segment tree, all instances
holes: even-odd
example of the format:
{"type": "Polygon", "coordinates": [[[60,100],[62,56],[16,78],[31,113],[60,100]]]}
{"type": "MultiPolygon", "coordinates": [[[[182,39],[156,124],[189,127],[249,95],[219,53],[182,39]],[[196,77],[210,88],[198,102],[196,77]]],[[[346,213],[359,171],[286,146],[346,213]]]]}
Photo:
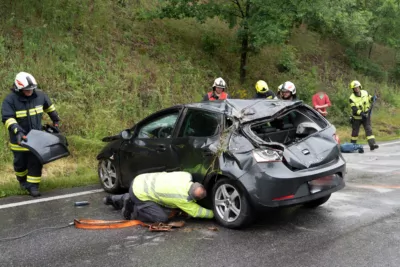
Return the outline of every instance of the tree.
{"type": "Polygon", "coordinates": [[[189,17],[198,19],[200,22],[204,22],[207,18],[218,17],[227,22],[231,28],[237,27],[237,39],[240,44],[240,82],[243,83],[246,77],[246,66],[248,59],[248,53],[254,51],[266,44],[277,43],[283,43],[289,34],[294,22],[299,19],[297,12],[297,5],[303,1],[299,0],[283,1],[265,0],[171,0],[165,1],[161,9],[154,17],[163,18],[171,18],[180,19],[189,17]]]}

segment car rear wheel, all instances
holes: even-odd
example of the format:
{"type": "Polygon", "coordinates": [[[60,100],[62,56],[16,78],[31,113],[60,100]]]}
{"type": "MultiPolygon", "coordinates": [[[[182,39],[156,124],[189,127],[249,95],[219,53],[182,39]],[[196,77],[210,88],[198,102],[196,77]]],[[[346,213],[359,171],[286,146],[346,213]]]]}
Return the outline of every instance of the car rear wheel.
{"type": "Polygon", "coordinates": [[[120,191],[120,185],[119,180],[117,174],[116,168],[113,162],[109,159],[103,159],[99,161],[98,168],[98,173],[100,182],[103,188],[106,192],[112,193],[116,193],[120,191]]]}
{"type": "Polygon", "coordinates": [[[251,207],[247,197],[240,186],[239,186],[233,181],[225,178],[220,180],[214,185],[213,190],[213,208],[216,220],[225,227],[230,228],[240,228],[245,226],[249,224],[253,220],[253,216],[251,207]]]}
{"type": "Polygon", "coordinates": [[[305,207],[310,208],[315,208],[323,204],[328,201],[331,195],[331,194],[328,195],[324,197],[320,198],[319,198],[309,202],[303,204],[305,207]]]}

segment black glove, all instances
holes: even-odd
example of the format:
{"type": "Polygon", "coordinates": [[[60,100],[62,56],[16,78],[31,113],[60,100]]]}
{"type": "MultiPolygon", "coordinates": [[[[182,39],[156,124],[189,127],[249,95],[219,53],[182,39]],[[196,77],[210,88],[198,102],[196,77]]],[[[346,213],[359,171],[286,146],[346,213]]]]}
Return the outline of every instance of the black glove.
{"type": "Polygon", "coordinates": [[[361,115],[362,119],[367,119],[368,117],[368,113],[364,112],[362,112],[361,115]]]}
{"type": "Polygon", "coordinates": [[[17,143],[20,145],[23,139],[26,143],[28,140],[24,133],[19,131],[19,133],[18,131],[16,135],[17,141],[17,143]]]}
{"type": "Polygon", "coordinates": [[[53,126],[55,134],[56,133],[60,133],[59,124],[58,122],[53,122],[53,126]]]}

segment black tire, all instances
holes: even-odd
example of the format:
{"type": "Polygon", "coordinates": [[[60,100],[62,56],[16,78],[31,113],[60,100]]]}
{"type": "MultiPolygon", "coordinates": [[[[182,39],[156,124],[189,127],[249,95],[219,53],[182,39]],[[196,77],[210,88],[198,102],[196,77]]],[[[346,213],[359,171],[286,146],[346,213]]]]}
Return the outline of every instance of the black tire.
{"type": "Polygon", "coordinates": [[[314,200],[303,204],[305,207],[310,208],[315,208],[323,204],[328,201],[331,195],[331,194],[328,195],[314,200]]]}
{"type": "Polygon", "coordinates": [[[214,215],[217,222],[223,226],[228,228],[235,229],[242,228],[248,225],[252,222],[254,218],[252,208],[250,204],[247,196],[243,188],[234,181],[227,178],[224,178],[217,181],[213,188],[212,195],[212,199],[214,215]],[[226,192],[225,194],[223,193],[225,188],[226,192]],[[229,197],[225,197],[227,192],[228,196],[229,197]]]}
{"type": "Polygon", "coordinates": [[[113,162],[109,159],[100,159],[98,165],[98,174],[100,183],[104,190],[109,193],[116,194],[114,193],[119,193],[121,190],[120,181],[117,170],[113,162]]]}

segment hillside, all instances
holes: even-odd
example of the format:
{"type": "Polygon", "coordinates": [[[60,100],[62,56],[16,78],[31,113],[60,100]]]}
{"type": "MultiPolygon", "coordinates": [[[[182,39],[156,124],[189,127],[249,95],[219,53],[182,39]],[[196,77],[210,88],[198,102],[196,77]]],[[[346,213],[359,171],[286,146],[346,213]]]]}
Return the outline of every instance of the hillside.
{"type": "MultiPolygon", "coordinates": [[[[242,86],[239,82],[239,59],[234,30],[217,18],[207,20],[203,25],[192,19],[176,20],[170,19],[144,20],[138,19],[137,12],[151,9],[153,1],[48,1],[23,0],[0,4],[0,100],[4,99],[17,72],[26,71],[34,75],[40,86],[53,100],[62,119],[62,129],[70,141],[72,157],[46,165],[43,187],[69,186],[96,182],[96,167],[95,156],[103,144],[99,140],[103,137],[117,132],[132,125],[157,109],[175,104],[199,101],[208,90],[216,77],[222,76],[228,83],[228,92],[235,98],[249,98],[253,95],[255,81],[265,79],[274,91],[283,81],[290,80],[296,84],[300,98],[310,104],[311,96],[318,88],[325,88],[333,102],[328,119],[336,125],[343,141],[349,140],[348,110],[349,82],[354,79],[360,80],[364,87],[372,93],[379,87],[380,98],[373,116],[373,127],[378,140],[397,137],[400,133],[400,95],[398,86],[388,82],[387,73],[395,66],[394,51],[382,46],[374,47],[371,58],[376,71],[358,73],[351,67],[356,59],[349,57],[347,50],[333,39],[308,30],[305,24],[295,29],[286,45],[266,47],[250,56],[247,68],[248,77],[242,86]],[[284,66],[287,72],[279,72],[280,66],[284,66]],[[120,2],[130,2],[121,6],[120,2]],[[21,13],[30,15],[17,16],[21,13]]],[[[0,132],[1,148],[0,195],[23,193],[17,188],[11,164],[11,154],[7,147],[7,134],[5,130],[0,132]]]]}

